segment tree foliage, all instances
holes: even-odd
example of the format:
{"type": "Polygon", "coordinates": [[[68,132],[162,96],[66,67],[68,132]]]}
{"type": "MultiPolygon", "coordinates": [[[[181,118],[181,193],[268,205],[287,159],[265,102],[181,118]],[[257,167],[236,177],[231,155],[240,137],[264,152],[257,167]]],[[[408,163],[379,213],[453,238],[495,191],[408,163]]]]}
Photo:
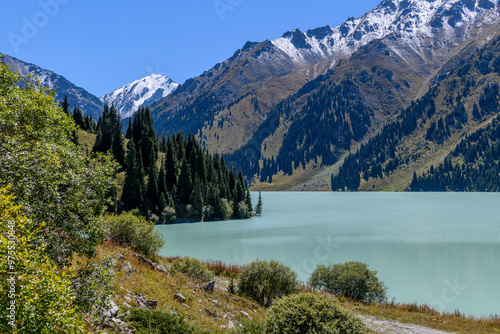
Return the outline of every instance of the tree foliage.
{"type": "Polygon", "coordinates": [[[330,296],[324,294],[306,293],[301,293],[289,296],[275,302],[268,311],[265,322],[265,334],[279,334],[283,333],[292,334],[314,334],[318,333],[327,334],[361,334],[368,333],[368,330],[360,320],[348,311],[344,309],[330,296]]]}
{"type": "Polygon", "coordinates": [[[386,300],[386,287],[384,283],[378,280],[376,271],[368,270],[368,265],[360,262],[354,262],[352,261],[341,264],[318,265],[311,275],[309,282],[313,287],[332,293],[336,295],[340,295],[367,303],[382,302],[386,300]]]}
{"type": "Polygon", "coordinates": [[[0,63],[0,186],[12,185],[11,190],[16,197],[16,202],[22,204],[25,214],[29,216],[34,230],[45,222],[43,230],[38,239],[38,245],[46,244],[45,252],[54,260],[62,264],[68,264],[73,253],[80,253],[90,257],[95,256],[95,248],[107,235],[107,231],[97,218],[105,210],[109,193],[116,184],[114,177],[115,166],[109,156],[99,155],[94,158],[83,157],[73,141],[73,134],[76,129],[72,119],[54,102],[53,93],[43,88],[35,82],[26,80],[21,88],[16,84],[23,78],[11,72],[5,64],[0,63]]]}
{"type": "Polygon", "coordinates": [[[272,260],[270,262],[262,260],[257,260],[243,267],[239,274],[239,279],[238,288],[239,292],[255,300],[260,304],[266,307],[271,305],[274,299],[283,297],[296,291],[297,285],[297,276],[295,272],[280,262],[272,260]]]}
{"type": "Polygon", "coordinates": [[[39,245],[38,238],[40,232],[45,228],[44,224],[40,224],[37,229],[33,229],[33,222],[23,214],[22,206],[14,204],[14,196],[8,192],[7,188],[0,188],[0,270],[3,276],[0,282],[0,328],[10,333],[84,333],[84,323],[77,312],[74,304],[75,298],[71,285],[71,270],[65,267],[61,268],[47,257],[45,250],[46,244],[39,245]]]}

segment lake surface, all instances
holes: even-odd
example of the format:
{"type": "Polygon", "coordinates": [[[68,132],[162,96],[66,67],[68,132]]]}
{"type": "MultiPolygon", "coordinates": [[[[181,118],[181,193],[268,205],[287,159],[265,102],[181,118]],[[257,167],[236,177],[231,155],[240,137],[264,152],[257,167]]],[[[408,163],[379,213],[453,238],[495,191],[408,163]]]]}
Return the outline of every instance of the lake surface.
{"type": "MultiPolygon", "coordinates": [[[[345,193],[323,192],[263,192],[263,216],[242,220],[166,225],[158,226],[167,242],[159,254],[169,256],[189,256],[204,259],[221,260],[228,263],[245,264],[257,259],[278,260],[294,268],[301,280],[306,281],[317,264],[338,263],[349,261],[362,261],[378,272],[378,277],[386,283],[390,298],[394,297],[397,302],[413,302],[429,304],[440,310],[453,311],[458,308],[462,313],[479,316],[487,316],[500,313],[500,193],[345,193]]],[[[258,193],[252,193],[254,204],[258,197],[258,193]]]]}

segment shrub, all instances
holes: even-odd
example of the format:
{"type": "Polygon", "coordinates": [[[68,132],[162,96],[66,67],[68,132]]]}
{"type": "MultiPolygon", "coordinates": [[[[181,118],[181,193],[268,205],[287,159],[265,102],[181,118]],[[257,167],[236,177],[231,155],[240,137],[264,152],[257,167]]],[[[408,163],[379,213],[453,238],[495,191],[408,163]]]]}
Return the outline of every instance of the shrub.
{"type": "Polygon", "coordinates": [[[277,261],[269,261],[257,260],[243,267],[239,274],[238,291],[243,294],[255,300],[265,307],[269,307],[274,299],[285,296],[296,291],[297,285],[297,274],[288,267],[277,261]]]}
{"type": "Polygon", "coordinates": [[[137,330],[135,334],[158,334],[162,333],[182,334],[195,333],[194,329],[184,321],[182,317],[158,311],[137,308],[130,309],[131,314],[125,319],[129,324],[137,330]]]}
{"type": "Polygon", "coordinates": [[[332,298],[324,294],[304,293],[289,296],[275,302],[268,311],[265,322],[265,334],[279,334],[283,333],[292,334],[311,334],[315,333],[330,334],[360,334],[369,333],[361,321],[349,312],[345,310],[332,298]]]}
{"type": "Polygon", "coordinates": [[[176,218],[177,220],[175,208],[171,207],[172,206],[167,206],[167,208],[166,206],[162,212],[161,217],[161,218],[163,222],[169,224],[175,222],[176,218]]]}
{"type": "Polygon", "coordinates": [[[84,313],[97,311],[100,312],[105,309],[109,301],[112,291],[113,285],[115,281],[115,276],[113,268],[114,264],[114,259],[107,257],[100,262],[89,260],[84,267],[78,269],[72,279],[73,286],[76,293],[75,303],[80,311],[84,313]]]}
{"type": "Polygon", "coordinates": [[[202,213],[204,220],[208,221],[209,220],[213,220],[215,217],[215,213],[214,208],[210,205],[205,205],[203,208],[202,213]]]}
{"type": "Polygon", "coordinates": [[[378,302],[382,302],[386,300],[387,289],[384,283],[378,280],[376,276],[377,272],[369,269],[367,264],[353,261],[342,264],[329,264],[328,266],[320,265],[316,267],[311,276],[309,283],[314,287],[337,295],[341,295],[363,302],[369,303],[378,302]]]}
{"type": "Polygon", "coordinates": [[[220,198],[221,219],[224,220],[231,218],[233,214],[233,210],[231,206],[226,198],[222,198],[221,200],[220,198]]]}
{"type": "Polygon", "coordinates": [[[246,219],[250,218],[249,211],[248,207],[244,201],[240,201],[242,202],[239,202],[237,207],[238,209],[238,213],[237,211],[238,218],[242,219],[246,219]]]}
{"type": "Polygon", "coordinates": [[[203,281],[208,281],[212,279],[214,275],[214,273],[208,269],[206,265],[199,260],[195,258],[186,257],[182,259],[183,260],[178,259],[174,261],[171,268],[191,277],[199,279],[203,281]]]}
{"type": "Polygon", "coordinates": [[[109,214],[104,218],[110,229],[111,237],[113,241],[131,246],[134,250],[146,256],[155,256],[159,249],[165,244],[161,234],[156,229],[153,223],[148,221],[143,217],[137,216],[130,212],[126,212],[119,215],[109,214]]]}

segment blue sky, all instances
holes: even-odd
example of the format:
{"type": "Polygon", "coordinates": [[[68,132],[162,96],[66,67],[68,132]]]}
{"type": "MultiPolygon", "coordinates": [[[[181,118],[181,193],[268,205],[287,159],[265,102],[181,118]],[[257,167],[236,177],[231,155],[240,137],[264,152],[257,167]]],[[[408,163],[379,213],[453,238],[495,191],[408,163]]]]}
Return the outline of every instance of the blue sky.
{"type": "Polygon", "coordinates": [[[280,37],[284,32],[298,28],[303,31],[326,25],[334,27],[344,22],[347,18],[360,16],[377,6],[380,0],[312,0],[308,1],[288,0],[137,0],[17,0],[3,1],[0,13],[0,52],[54,71],[97,96],[103,95],[125,84],[153,73],[163,74],[180,83],[199,74],[229,57],[247,41],[261,41],[280,37]]]}

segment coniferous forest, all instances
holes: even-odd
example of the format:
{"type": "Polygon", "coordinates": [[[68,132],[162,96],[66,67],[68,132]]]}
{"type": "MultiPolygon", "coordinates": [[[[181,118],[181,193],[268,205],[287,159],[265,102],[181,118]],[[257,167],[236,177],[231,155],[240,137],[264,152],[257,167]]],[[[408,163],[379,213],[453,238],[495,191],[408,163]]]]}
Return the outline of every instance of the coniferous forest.
{"type": "Polygon", "coordinates": [[[138,210],[156,222],[171,222],[177,219],[200,219],[207,220],[237,218],[248,218],[253,215],[250,193],[246,188],[244,179],[241,170],[237,173],[234,167],[228,168],[223,157],[216,154],[212,154],[200,146],[199,142],[190,133],[186,138],[181,132],[167,137],[163,134],[159,140],[154,128],[150,111],[148,107],[139,109],[130,122],[125,135],[128,140],[126,159],[126,175],[121,198],[118,205],[118,210],[138,210]]]}

